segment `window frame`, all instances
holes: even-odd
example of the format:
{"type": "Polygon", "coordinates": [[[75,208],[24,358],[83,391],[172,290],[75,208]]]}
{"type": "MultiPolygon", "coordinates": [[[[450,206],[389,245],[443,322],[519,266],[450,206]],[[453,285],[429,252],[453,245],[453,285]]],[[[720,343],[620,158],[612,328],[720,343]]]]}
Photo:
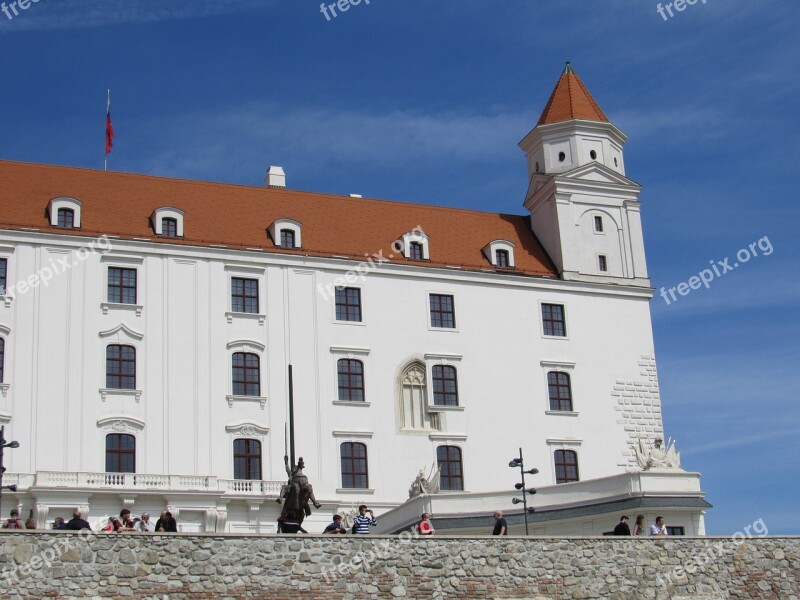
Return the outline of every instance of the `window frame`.
{"type": "Polygon", "coordinates": [[[337,402],[342,403],[366,403],[365,376],[365,367],[363,361],[357,358],[341,357],[336,360],[337,384],[337,402]],[[353,373],[349,368],[354,364],[360,365],[360,373],[353,373]],[[360,377],[361,385],[359,386],[353,384],[354,377],[360,377]],[[361,399],[353,399],[353,391],[360,392],[361,399]],[[341,368],[342,363],[347,363],[348,368],[347,372],[343,372],[341,368]],[[342,376],[347,377],[348,385],[343,387],[342,384],[342,376]],[[342,390],[347,390],[348,394],[347,398],[342,397],[342,390]]]}
{"type": "Polygon", "coordinates": [[[0,335],[0,384],[5,384],[5,355],[6,339],[5,335],[0,335]]]}
{"type": "Polygon", "coordinates": [[[440,490],[448,492],[461,492],[465,491],[463,459],[463,450],[460,446],[447,444],[443,444],[436,447],[436,463],[440,473],[440,490]],[[442,464],[446,465],[457,464],[459,473],[455,475],[446,474],[442,464]],[[453,460],[450,456],[446,456],[446,460],[443,460],[439,451],[444,450],[448,455],[453,451],[457,451],[457,460],[453,460]],[[456,480],[460,483],[460,487],[450,487],[449,483],[445,485],[445,481],[456,480]]]}
{"type": "Polygon", "coordinates": [[[263,445],[261,440],[247,437],[233,439],[233,479],[240,481],[258,481],[263,480],[263,445]],[[244,459],[244,476],[237,476],[243,474],[237,471],[237,459],[244,459]],[[237,452],[237,442],[245,442],[245,452],[237,452]],[[251,444],[257,445],[257,453],[247,451],[251,444]],[[257,461],[257,477],[252,476],[254,470],[252,461],[257,461]]]}
{"type": "Polygon", "coordinates": [[[421,241],[417,240],[413,240],[409,242],[408,260],[417,261],[425,261],[425,249],[424,245],[421,241]]]}
{"type": "Polygon", "coordinates": [[[106,272],[106,302],[110,304],[132,306],[138,306],[138,288],[139,280],[137,268],[128,266],[108,265],[106,272]],[[112,285],[111,280],[111,273],[112,269],[120,271],[120,284],[112,287],[119,291],[119,295],[113,299],[111,297],[112,285]],[[123,284],[125,272],[132,272],[134,279],[133,286],[123,284]],[[125,290],[133,289],[133,302],[126,302],[124,296],[125,290]]]}
{"type": "Polygon", "coordinates": [[[600,273],[608,274],[608,268],[608,259],[607,255],[603,254],[597,254],[598,264],[598,269],[600,273]]]}
{"type": "Polygon", "coordinates": [[[230,280],[230,303],[232,313],[240,314],[257,315],[261,314],[260,283],[259,278],[248,277],[240,275],[231,275],[230,280]],[[237,281],[242,283],[242,293],[237,295],[235,287],[237,281]],[[255,310],[248,310],[248,300],[255,300],[255,310]],[[255,295],[249,294],[247,287],[248,283],[254,286],[255,295]],[[241,301],[241,306],[236,306],[237,299],[241,301]]]}
{"type": "Polygon", "coordinates": [[[605,232],[604,220],[602,215],[593,215],[593,232],[597,234],[604,234],[605,232]],[[599,223],[599,228],[598,226],[599,223]]]}
{"type": "Polygon", "coordinates": [[[341,488],[345,490],[369,490],[369,451],[366,443],[357,441],[341,441],[339,445],[340,468],[341,488]],[[356,447],[363,448],[364,456],[362,457],[356,456],[354,451],[356,447]],[[363,462],[363,471],[356,471],[357,461],[363,462]],[[357,485],[359,477],[363,477],[365,486],[357,485]],[[344,452],[346,445],[351,452],[346,458],[344,452]],[[346,462],[348,460],[348,465],[352,470],[345,470],[346,462]],[[349,477],[352,479],[345,479],[349,477]]]}
{"type": "Polygon", "coordinates": [[[451,293],[437,292],[428,292],[426,299],[427,301],[428,323],[430,330],[445,331],[458,331],[458,322],[456,319],[456,299],[455,294],[451,293]],[[434,324],[434,314],[447,314],[447,311],[438,310],[434,310],[433,303],[434,297],[441,298],[450,298],[451,303],[452,323],[452,327],[434,324]]]}
{"type": "Polygon", "coordinates": [[[251,398],[261,398],[262,390],[261,357],[258,353],[252,352],[245,350],[235,350],[231,355],[230,371],[231,391],[232,396],[236,397],[251,398]],[[244,356],[245,364],[240,367],[235,364],[236,358],[240,355],[244,356]],[[257,363],[256,366],[246,365],[248,357],[254,357],[257,363]],[[236,369],[243,369],[244,379],[236,379],[236,369]],[[248,373],[256,372],[257,378],[254,382],[248,379],[248,373]],[[257,394],[247,393],[251,385],[256,385],[257,394]],[[237,384],[245,386],[237,392],[237,384]]]}
{"type": "Polygon", "coordinates": [[[136,473],[136,467],[137,437],[129,433],[122,433],[112,432],[105,435],[105,473],[136,473]],[[109,448],[109,440],[112,438],[117,438],[121,444],[122,440],[129,438],[133,443],[133,448],[129,450],[120,448],[109,448]],[[130,456],[133,464],[132,470],[123,470],[123,457],[130,456]],[[109,469],[109,459],[116,456],[117,469],[109,469]]]}
{"type": "Polygon", "coordinates": [[[510,257],[510,253],[507,249],[499,248],[495,250],[495,265],[498,268],[505,268],[503,269],[511,268],[510,257]],[[503,257],[503,260],[500,258],[503,257]]]}
{"type": "Polygon", "coordinates": [[[7,295],[8,287],[8,276],[9,270],[8,265],[9,261],[7,256],[0,256],[0,297],[4,297],[7,295]]]}
{"type": "Polygon", "coordinates": [[[160,218],[161,224],[159,235],[164,238],[178,238],[178,222],[177,218],[171,216],[169,217],[164,217],[160,218]]]}
{"type": "Polygon", "coordinates": [[[549,370],[547,373],[548,399],[548,413],[574,413],[574,400],[572,390],[572,379],[569,373],[562,370],[549,370]],[[555,398],[552,396],[553,386],[560,389],[566,388],[568,394],[566,398],[561,397],[560,395],[555,398]],[[566,378],[566,387],[561,382],[552,383],[550,379],[550,375],[555,375],[557,380],[561,377],[566,378]],[[564,401],[568,402],[568,409],[561,408],[564,401]],[[556,409],[553,404],[554,400],[558,403],[556,409]]]}
{"type": "Polygon", "coordinates": [[[553,456],[554,472],[556,485],[560,485],[566,483],[572,483],[581,481],[580,476],[580,471],[577,451],[570,448],[558,448],[553,451],[553,456]],[[574,464],[565,462],[559,463],[558,457],[560,456],[565,457],[569,455],[574,456],[574,464]],[[575,479],[567,478],[568,474],[566,470],[571,467],[574,467],[575,473],[575,479]],[[559,468],[564,468],[564,476],[560,481],[559,474],[559,468]]]}
{"type": "Polygon", "coordinates": [[[130,344],[118,343],[108,343],[105,348],[106,352],[105,363],[105,389],[115,391],[124,390],[133,391],[137,390],[137,364],[138,354],[136,346],[130,344]],[[132,363],[133,367],[133,375],[128,375],[124,373],[123,365],[132,363]],[[120,351],[118,357],[114,358],[109,358],[109,353],[112,348],[116,348],[120,351]],[[129,348],[133,353],[133,358],[124,358],[122,351],[129,348]],[[124,380],[132,377],[132,386],[129,387],[121,385],[124,380]],[[109,364],[117,365],[118,373],[111,373],[109,368],[109,364]],[[112,384],[121,384],[119,385],[110,385],[112,384]]]}
{"type": "Polygon", "coordinates": [[[296,239],[296,231],[290,228],[284,227],[279,230],[279,242],[278,247],[285,249],[293,249],[297,248],[296,239]],[[290,239],[291,245],[286,244],[290,239]]]}
{"type": "Polygon", "coordinates": [[[564,340],[569,339],[569,329],[567,326],[567,314],[566,303],[547,302],[541,301],[539,307],[539,320],[541,329],[542,337],[549,339],[555,339],[564,340]],[[547,333],[545,322],[552,322],[557,323],[560,321],[554,321],[551,319],[545,319],[545,307],[561,307],[562,316],[561,323],[563,327],[563,335],[559,335],[547,333]]]}
{"type": "Polygon", "coordinates": [[[455,408],[460,406],[459,390],[458,383],[458,370],[454,365],[444,364],[434,364],[431,368],[431,386],[433,398],[433,407],[438,408],[455,408]],[[452,391],[446,391],[447,383],[452,381],[455,389],[452,391]],[[452,379],[445,376],[446,372],[452,372],[452,379]],[[443,403],[436,400],[444,397],[443,403]],[[454,403],[450,402],[450,397],[454,397],[454,403]],[[437,370],[441,376],[437,377],[437,370]],[[441,386],[442,391],[436,389],[441,386]]]}
{"type": "Polygon", "coordinates": [[[339,323],[360,324],[364,322],[362,288],[351,286],[339,286],[334,288],[334,320],[339,323]],[[358,315],[358,319],[340,318],[340,307],[343,308],[346,317],[357,308],[358,315]],[[356,292],[358,301],[357,305],[349,302],[349,292],[356,292]],[[340,291],[345,293],[344,303],[340,303],[339,298],[340,291]]]}
{"type": "Polygon", "coordinates": [[[75,223],[76,213],[74,208],[68,207],[60,207],[57,209],[56,220],[56,227],[60,228],[71,229],[75,229],[75,223]],[[64,223],[62,223],[62,215],[65,216],[64,223]],[[65,218],[69,214],[69,219],[65,218]],[[66,224],[68,220],[71,223],[66,224]]]}

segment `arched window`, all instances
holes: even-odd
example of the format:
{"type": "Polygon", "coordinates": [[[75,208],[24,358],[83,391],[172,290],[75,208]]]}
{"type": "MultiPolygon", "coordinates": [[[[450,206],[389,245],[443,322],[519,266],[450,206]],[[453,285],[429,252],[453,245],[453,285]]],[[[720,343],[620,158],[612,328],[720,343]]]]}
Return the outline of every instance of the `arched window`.
{"type": "Polygon", "coordinates": [[[106,437],[106,465],[105,470],[109,473],[136,473],[136,459],[135,461],[136,440],[133,435],[125,434],[108,434],[106,437]]]}
{"type": "Polygon", "coordinates": [[[458,398],[457,375],[455,367],[444,365],[435,365],[432,370],[433,381],[434,403],[435,406],[459,406],[458,398]]]}
{"type": "Polygon", "coordinates": [[[258,480],[262,479],[262,473],[261,466],[262,462],[261,449],[261,442],[257,440],[247,439],[236,439],[234,442],[234,478],[242,480],[258,480]]]}
{"type": "Polygon", "coordinates": [[[572,412],[573,408],[572,401],[570,376],[566,373],[553,371],[548,373],[548,383],[550,406],[550,411],[559,411],[572,412]]]}
{"type": "Polygon", "coordinates": [[[440,489],[444,491],[463,491],[464,487],[463,483],[462,452],[460,448],[455,446],[439,446],[437,449],[437,460],[440,473],[440,489]]]}
{"type": "Polygon", "coordinates": [[[364,369],[363,364],[360,360],[345,359],[341,359],[337,361],[338,383],[338,400],[344,402],[361,402],[365,401],[364,381],[364,369]]]}
{"type": "Polygon", "coordinates": [[[556,481],[557,484],[579,481],[579,477],[577,457],[577,453],[572,450],[556,450],[554,457],[555,461],[556,481]]]}
{"type": "Polygon", "coordinates": [[[368,471],[367,448],[365,444],[353,442],[345,442],[340,445],[341,457],[341,466],[342,488],[349,489],[369,489],[368,471]]]}
{"type": "Polygon", "coordinates": [[[177,219],[170,217],[163,217],[162,220],[161,235],[164,237],[168,237],[173,238],[178,236],[178,224],[177,219]]]}
{"type": "Polygon", "coordinates": [[[0,337],[0,383],[4,383],[4,368],[5,346],[5,339],[0,337]]]}
{"type": "Polygon", "coordinates": [[[75,218],[75,213],[73,209],[67,208],[59,208],[57,212],[57,226],[63,228],[74,228],[75,218]]]}
{"type": "Polygon", "coordinates": [[[136,390],[136,350],[133,346],[121,345],[110,345],[107,347],[106,360],[106,388],[113,389],[125,389],[136,390]]]}
{"type": "Polygon", "coordinates": [[[427,409],[427,399],[425,365],[415,362],[405,369],[401,377],[400,420],[401,429],[428,430],[432,429],[439,430],[439,414],[429,413],[427,409]]]}
{"type": "Polygon", "coordinates": [[[260,360],[258,354],[238,352],[233,354],[232,359],[232,393],[236,396],[260,396],[260,360]]]}

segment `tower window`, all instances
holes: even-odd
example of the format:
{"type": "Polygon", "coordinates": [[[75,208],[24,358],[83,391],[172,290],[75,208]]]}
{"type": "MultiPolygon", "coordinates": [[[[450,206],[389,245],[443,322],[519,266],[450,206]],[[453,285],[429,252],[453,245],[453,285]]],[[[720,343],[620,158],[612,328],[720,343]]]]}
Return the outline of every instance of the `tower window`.
{"type": "Polygon", "coordinates": [[[535,171],[538,172],[539,172],[540,168],[539,166],[539,162],[536,162],[535,165],[535,171]]]}
{"type": "Polygon", "coordinates": [[[599,270],[602,272],[606,272],[608,271],[607,264],[607,257],[604,255],[599,255],[598,258],[598,262],[599,270]]]}
{"type": "Polygon", "coordinates": [[[604,231],[604,227],[603,220],[602,216],[595,216],[594,219],[594,228],[595,232],[601,233],[604,231]]]}
{"type": "Polygon", "coordinates": [[[614,161],[614,165],[617,166],[618,166],[618,160],[615,156],[614,161]]]}
{"type": "Polygon", "coordinates": [[[564,162],[566,158],[566,154],[564,152],[560,152],[558,156],[559,163],[560,162],[564,162]]]}
{"type": "Polygon", "coordinates": [[[591,150],[590,153],[590,157],[592,160],[596,160],[597,156],[597,154],[595,150],[591,150]]]}

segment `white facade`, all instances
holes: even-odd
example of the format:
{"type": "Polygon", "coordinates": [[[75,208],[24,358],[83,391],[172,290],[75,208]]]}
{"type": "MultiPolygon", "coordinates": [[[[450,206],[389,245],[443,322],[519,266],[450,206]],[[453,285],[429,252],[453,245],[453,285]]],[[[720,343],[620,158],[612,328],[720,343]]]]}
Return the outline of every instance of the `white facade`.
{"type": "MultiPolygon", "coordinates": [[[[7,286],[16,292],[0,299],[0,334],[5,344],[0,420],[21,448],[5,452],[6,484],[17,483],[17,494],[4,494],[4,513],[13,505],[34,511],[40,527],[80,506],[91,517],[115,513],[124,505],[137,513],[171,507],[185,530],[272,532],[280,508],[275,499],[283,480],[288,398],[287,365],[293,365],[297,449],[323,508],[307,520],[309,531],[320,529],[333,512],[367,502],[381,513],[402,505],[417,471],[436,463],[438,446],[461,449],[464,496],[491,497],[513,488],[517,474],[506,465],[522,446],[527,464],[541,469],[531,485],[556,487],[556,450],[575,451],[580,482],[618,477],[638,471],[632,446],[640,436],[650,440],[663,435],[649,306],[652,293],[646,271],[636,185],[624,178],[621,148],[624,139],[612,126],[596,131],[590,143],[581,123],[534,132],[522,143],[530,161],[541,155],[543,173],[534,173],[525,206],[532,212],[532,228],[561,273],[561,279],[388,263],[355,278],[353,260],[113,238],[86,254],[87,237],[16,229],[0,230],[0,258],[7,259],[7,286]],[[106,355],[109,344],[135,348],[135,387],[122,390],[108,385],[106,355]],[[339,449],[347,441],[367,446],[368,487],[349,490],[343,481],[339,449]],[[106,474],[106,436],[117,432],[135,437],[135,474],[106,474]],[[262,462],[259,480],[235,479],[233,448],[236,438],[260,441],[262,462]],[[364,401],[339,401],[337,360],[361,360],[364,372],[364,401]],[[259,357],[260,390],[246,395],[236,392],[232,380],[232,357],[241,351],[259,357]],[[361,321],[338,321],[332,288],[345,275],[360,292],[361,321]],[[436,366],[452,366],[457,374],[458,406],[434,406],[433,371],[436,366]],[[136,301],[117,302],[108,293],[110,268],[136,270],[136,301]],[[243,314],[232,303],[233,277],[257,281],[258,309],[243,314]],[[571,410],[552,410],[547,380],[550,372],[569,375],[571,410]],[[455,328],[436,327],[430,311],[431,294],[453,297],[455,328]],[[546,335],[542,305],[563,306],[566,335],[546,335]],[[31,290],[20,289],[19,283],[58,261],[72,265],[31,290]],[[571,168],[560,172],[549,157],[567,143],[571,168]],[[603,155],[600,163],[577,158],[590,147],[603,155]],[[603,216],[604,231],[596,232],[594,216],[603,216]],[[596,269],[600,254],[606,257],[607,272],[596,269]]],[[[488,240],[484,251],[492,265],[496,249],[511,251],[511,268],[523,249],[506,240],[488,240]]],[[[692,532],[702,533],[702,510],[684,511],[692,532]]],[[[416,232],[406,240],[422,243],[425,260],[437,241],[416,232]]],[[[183,235],[183,211],[165,207],[150,218],[175,217],[183,235]]],[[[279,245],[281,227],[272,226],[270,237],[279,245]]],[[[690,494],[701,499],[698,484],[690,494]]]]}

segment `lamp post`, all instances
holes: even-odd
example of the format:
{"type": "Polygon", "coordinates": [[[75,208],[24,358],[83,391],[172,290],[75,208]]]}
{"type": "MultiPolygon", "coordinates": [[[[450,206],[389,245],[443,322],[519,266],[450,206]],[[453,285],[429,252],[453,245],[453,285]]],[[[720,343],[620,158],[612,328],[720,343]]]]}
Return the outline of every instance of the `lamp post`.
{"type": "Polygon", "coordinates": [[[20,444],[16,441],[12,441],[8,442],[5,438],[4,431],[4,425],[0,429],[0,515],[2,515],[2,511],[1,507],[2,503],[2,490],[7,489],[13,492],[17,492],[17,486],[13,484],[5,487],[2,483],[3,476],[6,470],[4,463],[4,448],[10,448],[14,449],[19,448],[20,444]]]}
{"type": "Polygon", "coordinates": [[[535,508],[527,506],[527,494],[536,494],[537,490],[533,488],[526,489],[525,484],[525,474],[535,475],[539,473],[538,468],[533,468],[527,471],[524,468],[522,448],[519,448],[519,457],[512,459],[509,463],[509,467],[514,468],[520,467],[521,481],[522,482],[515,484],[515,489],[522,491],[522,499],[515,497],[511,500],[513,504],[523,503],[525,526],[525,534],[529,536],[528,518],[528,514],[535,512],[535,508]]]}

